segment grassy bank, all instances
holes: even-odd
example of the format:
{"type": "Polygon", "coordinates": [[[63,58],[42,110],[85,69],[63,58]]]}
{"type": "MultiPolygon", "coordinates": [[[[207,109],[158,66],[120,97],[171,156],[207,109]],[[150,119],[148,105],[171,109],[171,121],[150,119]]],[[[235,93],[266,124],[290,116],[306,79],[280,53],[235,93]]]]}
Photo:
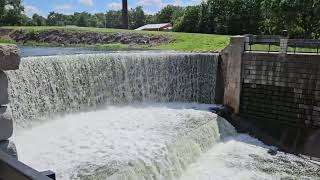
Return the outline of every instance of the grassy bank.
{"type": "MultiPolygon", "coordinates": [[[[202,52],[216,52],[220,51],[228,45],[229,41],[229,36],[220,35],[202,34],[188,33],[166,32],[161,32],[139,31],[127,30],[117,29],[95,28],[73,27],[39,26],[37,27],[3,27],[18,30],[26,30],[32,32],[36,32],[52,30],[74,31],[81,32],[88,32],[111,33],[120,32],[135,33],[139,33],[150,36],[157,36],[162,35],[170,37],[174,40],[170,43],[153,46],[131,46],[123,44],[97,44],[92,46],[103,48],[121,49],[132,48],[152,49],[171,50],[181,51],[202,52]]],[[[45,44],[32,42],[27,45],[46,46],[57,46],[59,45],[45,44]]],[[[0,39],[0,42],[12,42],[12,40],[4,39],[0,39]]],[[[81,44],[77,46],[88,46],[84,44],[81,44]]]]}

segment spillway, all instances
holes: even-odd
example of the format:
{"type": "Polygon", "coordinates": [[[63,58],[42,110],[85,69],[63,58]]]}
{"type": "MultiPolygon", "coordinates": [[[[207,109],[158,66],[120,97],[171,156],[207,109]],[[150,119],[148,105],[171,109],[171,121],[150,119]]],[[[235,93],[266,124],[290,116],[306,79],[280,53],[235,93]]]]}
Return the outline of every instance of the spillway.
{"type": "Polygon", "coordinates": [[[57,114],[83,111],[89,108],[96,108],[101,105],[126,104],[137,102],[189,102],[214,103],[215,93],[216,74],[218,59],[218,55],[214,54],[162,53],[130,53],[126,54],[116,53],[111,54],[77,55],[38,57],[33,57],[23,58],[20,66],[20,70],[16,71],[8,72],[10,84],[9,91],[14,118],[17,127],[26,127],[33,123],[40,122],[49,117],[56,116],[57,114]]]}
{"type": "Polygon", "coordinates": [[[178,180],[197,179],[201,180],[243,178],[255,179],[294,178],[308,178],[315,179],[319,176],[320,168],[300,158],[282,153],[276,156],[267,155],[268,147],[247,135],[239,135],[227,121],[209,111],[215,101],[218,54],[169,53],[124,53],[73,55],[22,58],[20,70],[7,73],[10,82],[9,91],[15,126],[15,134],[13,139],[17,146],[20,160],[40,171],[50,169],[56,172],[59,179],[150,180],[178,180]],[[284,162],[288,159],[294,161],[294,165],[284,162]],[[281,168],[285,173],[275,171],[281,168]],[[278,167],[271,170],[266,167],[278,167]],[[298,171],[304,167],[305,171],[298,171]]]}

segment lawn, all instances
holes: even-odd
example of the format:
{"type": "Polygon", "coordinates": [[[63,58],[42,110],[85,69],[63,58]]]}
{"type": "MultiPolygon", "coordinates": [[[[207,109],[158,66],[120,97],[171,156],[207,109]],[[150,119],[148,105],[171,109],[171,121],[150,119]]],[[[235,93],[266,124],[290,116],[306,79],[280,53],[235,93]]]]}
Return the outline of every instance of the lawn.
{"type": "MultiPolygon", "coordinates": [[[[190,33],[166,32],[137,31],[129,30],[118,29],[96,28],[92,28],[69,26],[60,27],[54,26],[39,26],[35,27],[33,26],[31,27],[3,27],[5,28],[9,28],[18,30],[21,29],[35,32],[53,30],[89,32],[112,33],[117,32],[140,33],[150,36],[156,36],[163,35],[171,37],[173,41],[169,43],[156,46],[149,47],[145,46],[129,47],[131,48],[156,49],[165,50],[187,51],[192,52],[219,52],[227,46],[229,42],[229,36],[223,35],[204,34],[190,33]]],[[[123,44],[97,44],[96,47],[103,48],[123,49],[128,48],[128,46],[123,44]]],[[[50,44],[33,43],[28,44],[40,46],[42,45],[47,46],[50,44]]],[[[7,43],[13,40],[3,39],[0,38],[0,43],[3,42],[7,43]]],[[[82,46],[87,46],[85,45],[79,45],[82,46]]]]}
{"type": "MultiPolygon", "coordinates": [[[[262,51],[279,52],[280,50],[280,46],[278,45],[271,45],[269,48],[269,45],[259,44],[254,44],[256,45],[252,45],[251,48],[252,51],[262,51]]],[[[315,48],[311,48],[293,47],[289,46],[287,50],[288,52],[305,53],[319,53],[320,51],[320,49],[315,48]]]]}

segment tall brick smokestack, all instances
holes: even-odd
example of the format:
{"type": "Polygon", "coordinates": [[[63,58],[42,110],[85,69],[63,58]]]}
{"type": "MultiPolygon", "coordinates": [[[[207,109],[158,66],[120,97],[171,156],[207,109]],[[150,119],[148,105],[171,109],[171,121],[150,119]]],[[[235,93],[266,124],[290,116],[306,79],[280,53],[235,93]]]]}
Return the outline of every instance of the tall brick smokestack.
{"type": "Polygon", "coordinates": [[[126,0],[122,0],[122,28],[124,29],[128,29],[128,1],[126,0]]]}

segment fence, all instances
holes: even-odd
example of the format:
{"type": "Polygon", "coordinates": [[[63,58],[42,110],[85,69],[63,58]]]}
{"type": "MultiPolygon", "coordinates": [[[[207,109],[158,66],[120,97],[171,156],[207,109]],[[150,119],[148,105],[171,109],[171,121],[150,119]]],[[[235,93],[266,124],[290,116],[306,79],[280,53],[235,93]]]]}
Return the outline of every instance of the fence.
{"type": "Polygon", "coordinates": [[[246,35],[245,50],[248,51],[254,51],[273,52],[292,53],[296,54],[297,53],[313,53],[320,54],[320,40],[314,39],[289,39],[286,37],[274,35],[246,35]]]}

